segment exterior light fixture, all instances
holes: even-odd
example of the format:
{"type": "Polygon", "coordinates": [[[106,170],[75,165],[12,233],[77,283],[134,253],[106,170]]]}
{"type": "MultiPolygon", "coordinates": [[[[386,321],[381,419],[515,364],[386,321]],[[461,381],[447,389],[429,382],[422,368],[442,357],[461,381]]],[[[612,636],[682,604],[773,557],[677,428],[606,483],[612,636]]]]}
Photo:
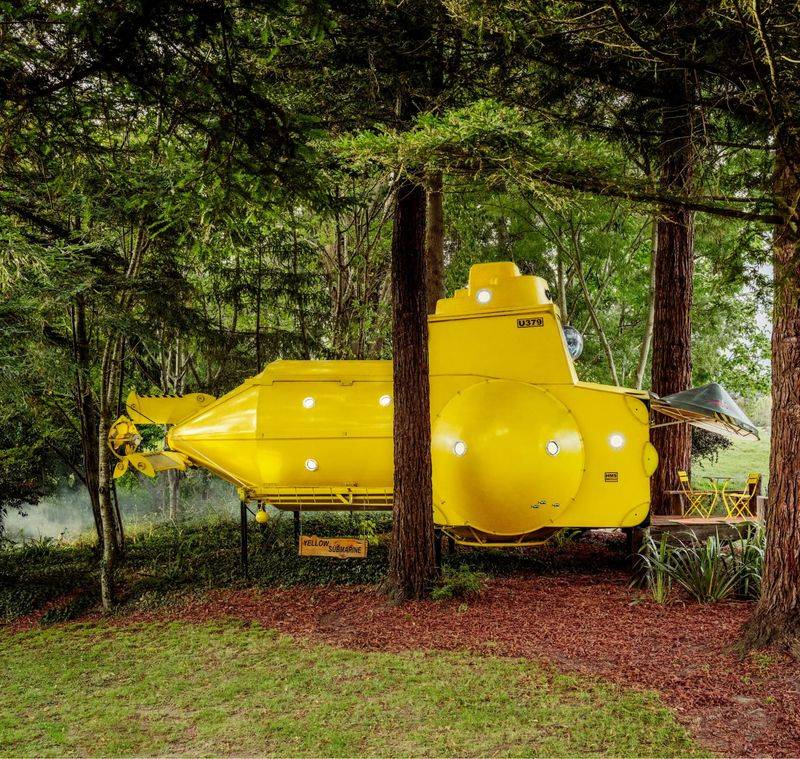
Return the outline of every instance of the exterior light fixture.
{"type": "Polygon", "coordinates": [[[573,360],[577,360],[582,354],[584,347],[584,341],[580,332],[575,328],[569,325],[563,326],[563,331],[568,351],[573,360]]]}
{"type": "Polygon", "coordinates": [[[312,409],[315,405],[315,399],[310,396],[304,398],[302,402],[303,407],[307,409],[312,409]]]}
{"type": "Polygon", "coordinates": [[[491,301],[492,297],[492,292],[488,289],[484,288],[477,291],[476,296],[477,302],[483,305],[487,304],[491,301]]]}
{"type": "Polygon", "coordinates": [[[546,444],[546,451],[550,456],[555,456],[560,452],[560,447],[558,443],[554,440],[549,440],[546,444]]]}
{"type": "Polygon", "coordinates": [[[379,401],[380,406],[385,407],[389,406],[392,400],[391,395],[385,394],[380,396],[379,401]]]}
{"type": "Polygon", "coordinates": [[[309,471],[314,472],[320,467],[316,459],[312,458],[308,458],[305,462],[305,468],[309,471]]]}
{"type": "Polygon", "coordinates": [[[625,437],[621,434],[615,433],[609,436],[609,442],[610,446],[614,449],[619,449],[623,447],[625,443],[625,437]]]}
{"type": "Polygon", "coordinates": [[[467,451],[467,444],[463,441],[459,440],[454,443],[453,448],[453,452],[456,456],[463,457],[467,451]]]}

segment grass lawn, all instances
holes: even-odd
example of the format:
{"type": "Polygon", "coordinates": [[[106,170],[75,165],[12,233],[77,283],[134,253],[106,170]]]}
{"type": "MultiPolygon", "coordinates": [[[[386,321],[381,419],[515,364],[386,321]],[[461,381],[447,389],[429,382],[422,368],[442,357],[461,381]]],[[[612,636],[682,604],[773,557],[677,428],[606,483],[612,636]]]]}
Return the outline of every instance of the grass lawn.
{"type": "Polygon", "coordinates": [[[749,472],[760,472],[762,476],[762,490],[766,491],[768,483],[770,438],[767,433],[761,430],[761,439],[757,441],[742,440],[734,442],[732,447],[721,451],[717,462],[700,461],[692,464],[692,476],[698,487],[705,487],[707,483],[702,480],[703,476],[710,475],[730,477],[733,485],[739,488],[743,487],[749,472]]]}
{"type": "Polygon", "coordinates": [[[556,674],[529,661],[446,653],[362,653],[294,640],[257,627],[230,621],[203,625],[147,624],[125,627],[70,624],[14,634],[0,633],[0,755],[250,754],[351,756],[356,755],[503,755],[526,756],[600,753],[615,755],[696,755],[700,753],[655,695],[632,692],[586,679],[556,674]]]}

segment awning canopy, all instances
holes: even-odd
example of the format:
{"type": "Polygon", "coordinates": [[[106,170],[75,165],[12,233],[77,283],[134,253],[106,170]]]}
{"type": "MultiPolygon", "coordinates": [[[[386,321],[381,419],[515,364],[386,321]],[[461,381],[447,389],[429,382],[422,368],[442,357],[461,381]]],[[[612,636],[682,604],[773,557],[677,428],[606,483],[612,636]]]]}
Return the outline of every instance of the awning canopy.
{"type": "Polygon", "coordinates": [[[758,439],[758,430],[723,387],[716,382],[663,397],[650,393],[650,409],[671,418],[723,435],[754,439],[758,439]]]}

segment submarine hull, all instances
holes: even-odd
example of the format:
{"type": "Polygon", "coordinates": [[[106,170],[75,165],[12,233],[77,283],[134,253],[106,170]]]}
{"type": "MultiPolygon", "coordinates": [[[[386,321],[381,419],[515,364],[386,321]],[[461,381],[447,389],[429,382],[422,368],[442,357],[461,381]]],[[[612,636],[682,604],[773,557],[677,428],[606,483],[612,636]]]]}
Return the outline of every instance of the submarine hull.
{"type": "MultiPolygon", "coordinates": [[[[440,302],[429,322],[431,425],[435,522],[461,542],[479,545],[516,545],[539,542],[563,527],[633,527],[646,519],[649,509],[649,478],[658,462],[649,438],[648,394],[640,391],[579,382],[566,345],[559,314],[539,277],[521,276],[514,264],[483,264],[471,268],[469,287],[440,302]]],[[[393,379],[390,361],[277,361],[228,395],[205,405],[169,429],[167,447],[235,484],[246,499],[264,501],[282,509],[389,509],[392,504],[393,460],[393,379]]]]}

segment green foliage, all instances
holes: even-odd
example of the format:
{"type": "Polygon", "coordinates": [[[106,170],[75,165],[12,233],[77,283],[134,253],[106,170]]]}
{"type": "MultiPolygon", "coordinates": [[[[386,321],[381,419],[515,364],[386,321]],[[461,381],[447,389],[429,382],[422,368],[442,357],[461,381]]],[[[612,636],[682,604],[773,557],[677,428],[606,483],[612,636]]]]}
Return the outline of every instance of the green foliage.
{"type": "Polygon", "coordinates": [[[706,430],[698,428],[692,428],[691,432],[692,436],[692,445],[691,450],[692,460],[705,461],[711,464],[716,463],[719,459],[720,452],[729,449],[733,446],[733,441],[728,438],[706,430]]]}
{"type": "Polygon", "coordinates": [[[639,565],[637,569],[641,574],[641,580],[649,590],[655,602],[664,605],[670,597],[672,586],[672,577],[668,569],[670,552],[669,537],[667,533],[663,533],[657,543],[648,530],[639,553],[639,565]]]}
{"type": "Polygon", "coordinates": [[[456,599],[468,599],[480,593],[485,585],[486,576],[484,573],[475,571],[465,564],[460,564],[457,568],[449,565],[444,566],[436,586],[431,593],[431,598],[438,601],[456,599]]]}
{"type": "MultiPolygon", "coordinates": [[[[171,594],[242,585],[238,522],[216,518],[179,523],[143,524],[129,528],[125,563],[119,574],[123,601],[139,603],[141,599],[163,599],[171,594]]],[[[385,576],[387,560],[386,534],[391,528],[390,516],[383,514],[306,514],[303,518],[303,533],[324,536],[364,537],[370,542],[367,559],[349,560],[321,557],[299,557],[294,539],[292,517],[284,513],[274,516],[263,531],[250,522],[250,576],[253,583],[263,586],[306,584],[311,585],[377,583],[385,576]]],[[[0,548],[0,619],[8,620],[31,613],[54,601],[60,602],[44,615],[42,622],[57,621],[77,616],[95,603],[96,563],[93,549],[85,543],[72,544],[46,539],[0,548]]]]}
{"type": "Polygon", "coordinates": [[[95,584],[94,557],[93,552],[88,546],[81,544],[66,544],[48,539],[41,539],[18,545],[7,545],[0,549],[0,620],[9,621],[41,609],[49,603],[65,597],[71,598],[66,603],[73,603],[74,598],[92,590],[95,584]]]}
{"type": "Polygon", "coordinates": [[[766,535],[763,526],[759,525],[743,534],[740,540],[731,542],[730,547],[732,562],[731,570],[737,579],[736,592],[737,597],[748,599],[756,599],[760,597],[766,542],[766,535]]]}
{"type": "MultiPolygon", "coordinates": [[[[122,612],[129,606],[142,609],[154,608],[173,603],[176,597],[216,588],[242,587],[245,583],[240,568],[239,523],[230,518],[205,517],[179,522],[140,522],[128,526],[125,562],[118,571],[122,612]]],[[[327,537],[362,537],[370,542],[366,560],[298,556],[291,513],[273,513],[264,528],[249,522],[250,584],[258,587],[342,584],[381,584],[387,572],[390,513],[304,513],[302,532],[327,537]]],[[[42,539],[0,547],[0,619],[9,620],[46,608],[42,623],[78,617],[96,601],[97,567],[95,549],[92,543],[42,539]]],[[[527,550],[459,550],[443,559],[443,581],[434,594],[439,597],[454,597],[480,591],[486,577],[507,575],[522,571],[547,574],[608,568],[622,570],[627,562],[623,541],[590,534],[579,541],[550,542],[527,550]]]]}
{"type": "Polygon", "coordinates": [[[644,580],[656,602],[665,603],[669,596],[671,586],[680,587],[701,604],[721,601],[733,596],[750,599],[757,598],[759,594],[764,554],[765,538],[763,529],[744,531],[738,540],[722,539],[716,534],[702,541],[692,536],[684,540],[663,534],[657,544],[649,534],[639,555],[644,580]]]}
{"type": "Polygon", "coordinates": [[[723,543],[718,536],[712,536],[701,542],[681,543],[670,550],[668,561],[667,570],[674,583],[679,586],[701,603],[706,603],[724,600],[734,594],[737,584],[737,576],[731,553],[726,551],[723,543]]]}

